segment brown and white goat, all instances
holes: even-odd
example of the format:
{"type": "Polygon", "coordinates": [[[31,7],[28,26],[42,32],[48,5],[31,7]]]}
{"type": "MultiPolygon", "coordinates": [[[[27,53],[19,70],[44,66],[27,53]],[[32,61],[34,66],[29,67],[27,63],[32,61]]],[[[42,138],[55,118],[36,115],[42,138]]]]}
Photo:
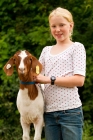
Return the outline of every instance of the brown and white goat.
{"type": "Polygon", "coordinates": [[[5,74],[9,76],[13,74],[13,68],[15,64],[16,68],[19,78],[20,82],[20,86],[19,91],[17,97],[17,107],[20,113],[20,118],[21,124],[23,131],[23,140],[30,140],[30,124],[33,123],[35,131],[34,140],[41,140],[41,135],[43,126],[43,122],[44,104],[43,98],[40,87],[33,81],[33,76],[37,74],[36,71],[36,67],[38,67],[40,73],[42,69],[42,66],[38,60],[31,54],[27,51],[19,51],[15,53],[13,57],[12,56],[6,64],[5,63],[4,69],[3,67],[5,74]]]}

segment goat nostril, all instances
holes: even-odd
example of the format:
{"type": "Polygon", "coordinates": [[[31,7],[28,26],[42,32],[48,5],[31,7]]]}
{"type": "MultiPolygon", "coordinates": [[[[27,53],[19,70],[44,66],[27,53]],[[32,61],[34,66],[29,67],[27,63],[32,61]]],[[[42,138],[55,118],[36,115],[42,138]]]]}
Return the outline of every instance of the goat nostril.
{"type": "Polygon", "coordinates": [[[19,69],[22,73],[25,69],[26,68],[19,68],[19,69]]]}

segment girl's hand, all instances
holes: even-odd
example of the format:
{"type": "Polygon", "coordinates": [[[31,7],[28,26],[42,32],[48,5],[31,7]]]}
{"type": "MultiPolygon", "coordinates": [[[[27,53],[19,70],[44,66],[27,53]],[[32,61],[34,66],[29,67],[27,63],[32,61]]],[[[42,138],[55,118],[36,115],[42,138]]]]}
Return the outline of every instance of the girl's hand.
{"type": "Polygon", "coordinates": [[[38,83],[46,84],[51,83],[50,77],[47,77],[41,74],[40,74],[37,76],[33,77],[34,81],[36,81],[38,83]]]}

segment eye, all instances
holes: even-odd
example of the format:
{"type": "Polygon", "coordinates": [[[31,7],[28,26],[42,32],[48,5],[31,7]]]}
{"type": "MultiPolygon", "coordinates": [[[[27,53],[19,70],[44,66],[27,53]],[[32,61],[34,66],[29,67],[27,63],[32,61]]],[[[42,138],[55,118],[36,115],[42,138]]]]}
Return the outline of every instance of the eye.
{"type": "Polygon", "coordinates": [[[30,63],[32,63],[32,59],[31,58],[29,59],[30,63]]]}
{"type": "Polygon", "coordinates": [[[54,28],[57,26],[53,25],[50,27],[54,28]]]}
{"type": "Polygon", "coordinates": [[[13,63],[16,64],[16,60],[17,59],[13,58],[13,63]]]}
{"type": "Polygon", "coordinates": [[[64,26],[66,24],[60,24],[60,27],[64,26]]]}
{"type": "Polygon", "coordinates": [[[13,59],[14,63],[16,61],[14,57],[13,59]]]}
{"type": "Polygon", "coordinates": [[[29,59],[25,59],[25,62],[29,64],[33,63],[32,62],[32,59],[30,57],[29,59]]]}

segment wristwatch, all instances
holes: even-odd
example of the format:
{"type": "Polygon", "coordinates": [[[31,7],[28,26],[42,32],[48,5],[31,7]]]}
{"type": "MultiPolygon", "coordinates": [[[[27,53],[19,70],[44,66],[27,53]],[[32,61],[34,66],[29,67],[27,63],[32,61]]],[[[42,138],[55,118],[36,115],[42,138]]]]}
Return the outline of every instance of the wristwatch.
{"type": "Polygon", "coordinates": [[[54,83],[56,79],[56,77],[54,76],[52,76],[50,77],[51,81],[51,85],[54,85],[54,83]]]}

